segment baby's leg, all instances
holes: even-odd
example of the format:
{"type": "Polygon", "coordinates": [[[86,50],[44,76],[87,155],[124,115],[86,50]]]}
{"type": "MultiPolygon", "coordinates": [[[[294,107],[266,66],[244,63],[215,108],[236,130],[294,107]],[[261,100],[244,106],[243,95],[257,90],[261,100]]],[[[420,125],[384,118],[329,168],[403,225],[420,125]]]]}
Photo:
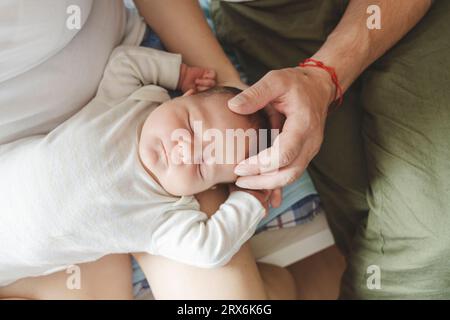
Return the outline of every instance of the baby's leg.
{"type": "MultiPolygon", "coordinates": [[[[295,297],[295,288],[292,278],[286,269],[265,265],[261,267],[261,274],[249,247],[246,243],[225,267],[210,269],[204,269],[186,265],[162,257],[145,254],[138,254],[134,255],[147,277],[156,299],[259,299],[276,298],[291,299],[295,297]]],[[[217,189],[198,196],[199,201],[203,211],[208,213],[215,212],[218,207],[226,199],[226,193],[222,190],[217,189]]]]}
{"type": "Polygon", "coordinates": [[[262,280],[248,246],[244,246],[226,266],[220,268],[208,269],[204,269],[186,265],[167,259],[163,257],[146,254],[136,254],[134,255],[144,272],[151,286],[152,291],[156,299],[191,299],[195,300],[200,299],[267,299],[267,297],[262,280]]]}
{"type": "Polygon", "coordinates": [[[67,273],[63,271],[40,277],[22,279],[6,287],[0,287],[0,299],[6,299],[10,298],[19,299],[132,299],[131,268],[130,259],[129,255],[108,255],[97,261],[78,265],[80,278],[69,278],[75,276],[75,273],[67,273]],[[79,279],[80,288],[78,289],[77,279],[79,279]]]}
{"type": "Polygon", "coordinates": [[[257,263],[258,269],[260,273],[269,300],[292,300],[297,299],[297,292],[294,278],[288,269],[264,263],[257,263]]]}

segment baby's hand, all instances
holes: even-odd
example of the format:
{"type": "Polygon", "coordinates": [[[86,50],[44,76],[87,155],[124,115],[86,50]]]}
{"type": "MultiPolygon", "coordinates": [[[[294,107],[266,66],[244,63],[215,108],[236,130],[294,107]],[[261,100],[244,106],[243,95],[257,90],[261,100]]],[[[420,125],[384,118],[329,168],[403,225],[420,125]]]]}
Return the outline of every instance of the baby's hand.
{"type": "Polygon", "coordinates": [[[192,89],[196,92],[204,91],[213,87],[216,85],[216,73],[214,70],[205,68],[197,67],[190,67],[185,64],[181,64],[180,76],[178,84],[178,88],[184,93],[192,89]]]}
{"type": "Polygon", "coordinates": [[[234,191],[243,191],[249,193],[258,199],[262,205],[265,209],[265,215],[266,217],[269,210],[269,203],[272,190],[257,190],[245,189],[238,187],[234,184],[229,184],[228,188],[230,193],[234,191]]]}

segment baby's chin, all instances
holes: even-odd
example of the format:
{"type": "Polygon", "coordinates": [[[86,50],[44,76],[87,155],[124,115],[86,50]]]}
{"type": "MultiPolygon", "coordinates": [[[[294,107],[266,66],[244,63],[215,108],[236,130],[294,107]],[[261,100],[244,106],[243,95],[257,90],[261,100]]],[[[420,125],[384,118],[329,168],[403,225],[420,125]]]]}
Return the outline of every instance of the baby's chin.
{"type": "Polygon", "coordinates": [[[180,197],[185,196],[192,196],[207,190],[211,188],[210,186],[203,186],[205,187],[200,186],[196,188],[193,189],[192,184],[179,184],[176,186],[169,184],[160,183],[161,187],[167,192],[172,195],[180,197]]]}
{"type": "Polygon", "coordinates": [[[216,189],[218,185],[224,185],[233,184],[236,182],[237,178],[232,180],[218,183],[213,183],[207,184],[203,181],[197,184],[193,182],[185,184],[183,183],[177,183],[176,186],[171,183],[166,184],[164,183],[159,183],[164,190],[170,194],[176,196],[180,197],[185,196],[192,196],[204,192],[208,190],[216,189]]]}

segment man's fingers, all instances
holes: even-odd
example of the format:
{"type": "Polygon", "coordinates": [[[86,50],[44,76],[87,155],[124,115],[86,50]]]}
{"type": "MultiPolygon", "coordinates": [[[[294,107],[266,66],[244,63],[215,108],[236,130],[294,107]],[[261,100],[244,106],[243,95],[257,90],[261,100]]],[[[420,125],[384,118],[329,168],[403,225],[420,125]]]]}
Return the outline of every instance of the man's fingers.
{"type": "Polygon", "coordinates": [[[250,114],[255,112],[267,105],[268,103],[277,98],[281,95],[282,91],[277,88],[281,87],[277,84],[272,72],[270,72],[261,79],[253,85],[242,92],[230,100],[229,99],[228,105],[230,109],[234,112],[241,114],[250,114]]]}
{"type": "Polygon", "coordinates": [[[258,154],[251,157],[242,161],[235,167],[234,172],[236,175],[241,176],[255,175],[259,174],[263,172],[261,168],[262,162],[261,164],[261,159],[269,159],[270,162],[270,148],[269,148],[262,151],[258,154]]]}
{"type": "Polygon", "coordinates": [[[251,189],[274,189],[282,187],[295,181],[305,171],[308,160],[302,165],[292,165],[282,169],[274,173],[256,175],[239,177],[236,182],[236,185],[242,188],[251,189]]]}
{"type": "Polygon", "coordinates": [[[285,124],[285,127],[275,140],[273,146],[262,151],[260,153],[242,161],[237,165],[234,171],[237,176],[246,176],[272,172],[288,165],[294,161],[298,156],[302,148],[302,135],[294,129],[289,129],[285,124]]]}
{"type": "Polygon", "coordinates": [[[263,201],[262,203],[264,207],[266,212],[265,216],[267,216],[269,209],[269,203],[271,198],[272,192],[272,190],[262,190],[257,192],[261,192],[263,197],[263,201]]]}
{"type": "Polygon", "coordinates": [[[281,187],[286,185],[295,181],[298,176],[297,170],[293,168],[288,168],[281,170],[275,175],[262,175],[239,177],[236,182],[236,185],[242,188],[251,189],[273,189],[281,187]]]}
{"type": "Polygon", "coordinates": [[[282,201],[282,189],[280,188],[278,188],[273,190],[271,195],[270,196],[270,203],[273,208],[276,208],[280,206],[282,201]]]}
{"type": "Polygon", "coordinates": [[[272,156],[272,162],[274,161],[274,157],[279,157],[275,160],[277,160],[280,168],[286,166],[296,159],[300,153],[303,145],[305,141],[303,123],[302,119],[294,115],[290,115],[286,120],[283,125],[282,132],[278,135],[274,141],[273,146],[274,150],[272,156]]]}
{"type": "Polygon", "coordinates": [[[281,113],[276,110],[273,106],[269,104],[265,107],[265,111],[269,119],[270,125],[272,129],[281,129],[285,120],[285,116],[281,113]]]}
{"type": "MultiPolygon", "coordinates": [[[[288,151],[291,153],[286,154],[287,150],[283,155],[281,152],[279,145],[274,143],[275,145],[260,152],[260,153],[242,161],[234,168],[234,173],[239,176],[251,176],[261,174],[273,174],[277,171],[284,166],[288,165],[297,155],[297,151],[288,151]]],[[[301,147],[297,145],[292,146],[293,149],[299,148],[301,147]]]]}

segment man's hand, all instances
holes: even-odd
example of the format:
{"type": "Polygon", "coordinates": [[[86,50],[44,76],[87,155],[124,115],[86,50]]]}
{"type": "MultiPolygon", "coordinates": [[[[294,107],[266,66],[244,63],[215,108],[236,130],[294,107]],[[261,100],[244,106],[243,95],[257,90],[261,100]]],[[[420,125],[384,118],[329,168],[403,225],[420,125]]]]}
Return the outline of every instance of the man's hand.
{"type": "MultiPolygon", "coordinates": [[[[327,72],[316,68],[292,68],[270,72],[257,83],[230,101],[228,106],[235,112],[245,114],[252,113],[270,103],[274,109],[286,116],[286,121],[278,138],[273,147],[258,155],[259,165],[247,165],[243,163],[236,167],[236,174],[241,175],[236,184],[242,187],[257,189],[270,189],[288,184],[300,176],[310,161],[319,150],[322,140],[325,120],[328,107],[334,97],[335,89],[327,72]],[[264,175],[268,172],[274,172],[273,174],[264,175]]],[[[341,88],[345,92],[351,84],[370,64],[381,56],[408,32],[423,16],[431,5],[431,0],[400,0],[396,1],[384,0],[351,0],[341,20],[322,46],[312,57],[335,69],[341,88]],[[367,9],[372,4],[378,5],[383,13],[383,28],[379,30],[366,29],[367,9]]]]}
{"type": "MultiPolygon", "coordinates": [[[[240,163],[235,169],[235,173],[240,176],[236,183],[240,187],[250,189],[273,189],[284,186],[296,180],[304,171],[311,160],[319,151],[323,138],[323,134],[328,108],[334,98],[335,88],[328,73],[324,70],[313,68],[290,68],[270,72],[254,85],[229,101],[229,108],[236,113],[245,114],[251,114],[268,105],[273,117],[276,113],[280,113],[286,117],[281,133],[275,140],[271,147],[240,163]]],[[[282,199],[277,189],[279,199],[274,199],[270,202],[277,202],[282,199]]]]}

